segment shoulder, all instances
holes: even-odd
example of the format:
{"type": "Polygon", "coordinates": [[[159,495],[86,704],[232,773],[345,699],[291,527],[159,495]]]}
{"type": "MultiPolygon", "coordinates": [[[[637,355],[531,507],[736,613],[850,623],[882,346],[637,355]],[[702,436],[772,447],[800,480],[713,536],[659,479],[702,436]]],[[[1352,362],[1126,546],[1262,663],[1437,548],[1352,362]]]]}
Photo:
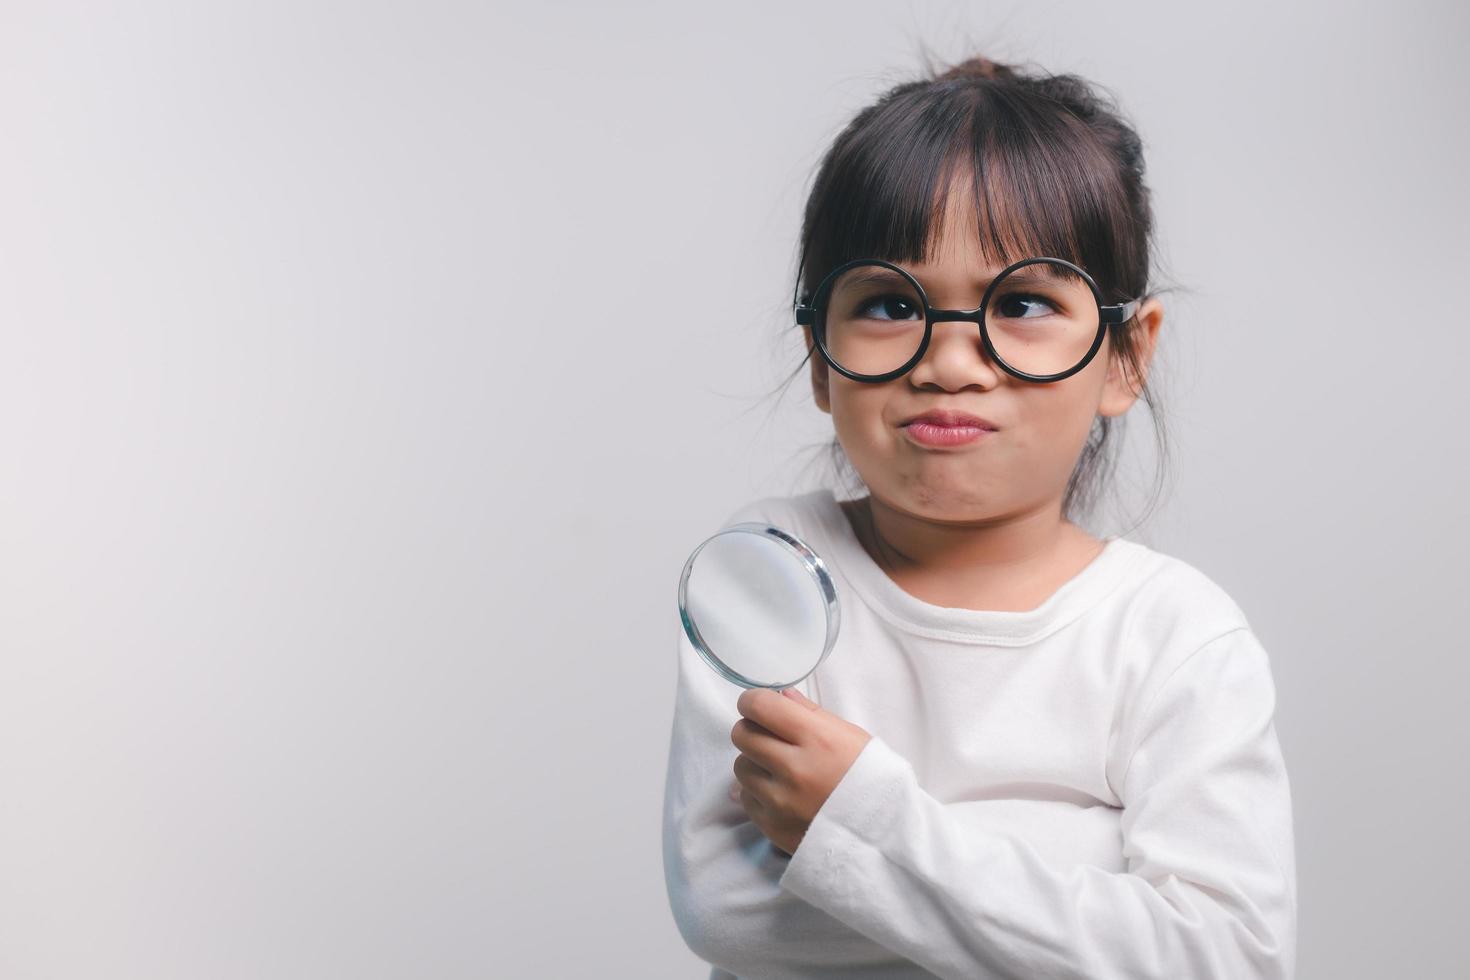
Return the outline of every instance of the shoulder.
{"type": "Polygon", "coordinates": [[[1269,664],[1244,610],[1218,581],[1193,563],[1130,540],[1129,547],[1135,550],[1135,563],[1127,588],[1118,590],[1124,607],[1124,645],[1133,668],[1135,691],[1143,694],[1154,689],[1198,652],[1208,649],[1223,651],[1239,649],[1261,657],[1269,664]]]}
{"type": "Polygon", "coordinates": [[[1208,647],[1220,648],[1221,639],[1231,637],[1226,644],[1234,646],[1245,640],[1255,643],[1255,636],[1246,613],[1222,584],[1196,564],[1129,540],[1126,547],[1134,553],[1125,585],[1114,593],[1114,601],[1122,606],[1121,651],[1129,668],[1135,690],[1152,688],[1196,653],[1208,647]]]}
{"type": "Polygon", "coordinates": [[[1162,692],[1175,691],[1168,705],[1195,705],[1235,696],[1251,696],[1272,711],[1275,701],[1273,662],[1242,609],[1222,584],[1192,562],[1131,542],[1139,551],[1130,587],[1122,590],[1126,606],[1124,619],[1118,744],[1127,751],[1112,761],[1125,760],[1144,734],[1163,701],[1162,692]]]}
{"type": "Polygon", "coordinates": [[[1158,551],[1141,543],[1129,541],[1127,546],[1135,552],[1135,573],[1127,597],[1133,619],[1145,630],[1180,629],[1188,624],[1196,630],[1214,635],[1250,625],[1245,612],[1224,587],[1203,569],[1184,559],[1158,551]]]}

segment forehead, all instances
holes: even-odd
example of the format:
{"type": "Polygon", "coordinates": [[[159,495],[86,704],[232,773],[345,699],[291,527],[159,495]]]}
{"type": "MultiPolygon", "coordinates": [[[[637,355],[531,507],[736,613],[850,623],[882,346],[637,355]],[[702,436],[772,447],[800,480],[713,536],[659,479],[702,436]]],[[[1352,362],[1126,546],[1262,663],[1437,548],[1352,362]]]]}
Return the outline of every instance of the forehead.
{"type": "Polygon", "coordinates": [[[1000,194],[977,195],[973,173],[963,170],[956,173],[935,193],[935,212],[923,258],[916,263],[898,263],[907,268],[932,272],[956,269],[972,274],[977,271],[993,273],[1022,258],[1040,254],[1013,210],[1008,207],[1000,194]]]}
{"type": "Polygon", "coordinates": [[[977,198],[972,174],[961,172],[953,176],[935,192],[928,238],[921,259],[895,263],[928,288],[943,288],[953,285],[957,288],[984,287],[1009,264],[1043,253],[1021,232],[997,194],[977,198]],[[979,204],[984,199],[994,212],[979,204]]]}

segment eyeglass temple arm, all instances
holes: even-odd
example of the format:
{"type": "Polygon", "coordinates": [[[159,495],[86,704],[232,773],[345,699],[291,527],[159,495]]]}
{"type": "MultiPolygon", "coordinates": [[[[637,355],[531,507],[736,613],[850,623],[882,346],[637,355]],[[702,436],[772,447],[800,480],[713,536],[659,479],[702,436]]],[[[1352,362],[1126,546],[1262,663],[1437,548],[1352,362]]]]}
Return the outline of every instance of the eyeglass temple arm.
{"type": "Polygon", "coordinates": [[[1124,304],[1100,306],[1101,319],[1104,324],[1120,324],[1126,322],[1134,315],[1140,304],[1137,299],[1124,304]]]}

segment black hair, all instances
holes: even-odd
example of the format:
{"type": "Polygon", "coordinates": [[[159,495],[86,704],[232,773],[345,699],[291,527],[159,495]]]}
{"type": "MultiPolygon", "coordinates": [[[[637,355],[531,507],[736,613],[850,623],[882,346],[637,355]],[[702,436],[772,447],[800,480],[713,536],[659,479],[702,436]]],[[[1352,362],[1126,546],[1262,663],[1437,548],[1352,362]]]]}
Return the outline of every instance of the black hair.
{"type": "MultiPolygon", "coordinates": [[[[1145,298],[1169,291],[1150,287],[1153,221],[1140,138],[1109,94],[1075,74],[1053,75],[1033,67],[1002,64],[978,55],[891,88],[850,120],[822,157],[804,209],[794,298],[804,302],[829,271],[850,258],[874,257],[896,262],[925,261],[943,219],[951,180],[972,178],[983,255],[998,267],[1034,254],[1060,257],[1080,265],[1094,277],[1107,304],[1145,298]]],[[[1064,517],[1075,522],[1091,513],[1117,465],[1114,430],[1124,418],[1096,417],[1062,500],[1064,517]]],[[[1168,441],[1155,390],[1140,359],[1137,318],[1109,327],[1111,355],[1119,359],[1153,417],[1161,464],[1169,458],[1168,441]]],[[[836,437],[828,445],[835,468],[857,478],[836,437]]],[[[1150,506],[1159,498],[1165,467],[1161,465],[1150,506]]],[[[783,387],[801,373],[805,358],[783,387]]]]}

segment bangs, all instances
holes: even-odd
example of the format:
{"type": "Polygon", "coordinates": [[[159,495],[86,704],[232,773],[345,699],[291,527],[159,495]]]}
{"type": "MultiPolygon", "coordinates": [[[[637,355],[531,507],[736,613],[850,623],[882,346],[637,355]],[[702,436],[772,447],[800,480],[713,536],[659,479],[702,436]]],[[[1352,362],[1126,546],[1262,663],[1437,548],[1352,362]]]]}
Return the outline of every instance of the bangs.
{"type": "Polygon", "coordinates": [[[799,288],[808,297],[826,274],[846,260],[875,257],[897,263],[929,261],[938,247],[948,210],[958,201],[973,202],[973,223],[985,261],[998,268],[1034,255],[1069,259],[1087,270],[1104,290],[1115,281],[1113,226],[1120,208],[1116,197],[1123,192],[1104,150],[1076,116],[998,88],[955,85],[906,96],[903,90],[859,115],[834,144],[818,176],[805,214],[799,288]]]}

